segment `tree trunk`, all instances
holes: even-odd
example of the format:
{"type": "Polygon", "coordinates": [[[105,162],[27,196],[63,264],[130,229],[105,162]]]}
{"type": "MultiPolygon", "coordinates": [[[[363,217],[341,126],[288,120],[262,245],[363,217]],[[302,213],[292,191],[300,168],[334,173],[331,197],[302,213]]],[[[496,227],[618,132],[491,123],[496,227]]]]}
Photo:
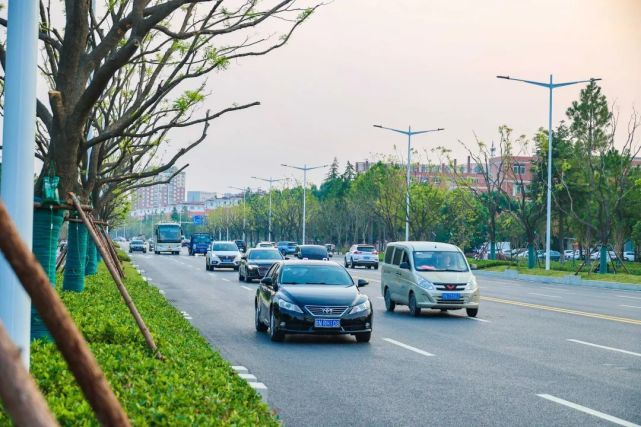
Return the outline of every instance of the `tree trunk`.
{"type": "Polygon", "coordinates": [[[536,254],[534,248],[534,243],[532,238],[529,238],[527,247],[528,249],[528,269],[532,269],[536,267],[536,259],[537,261],[536,254]]]}
{"type": "Polygon", "coordinates": [[[69,222],[68,245],[67,259],[65,267],[63,285],[63,290],[80,292],[84,291],[86,258],[87,252],[87,230],[84,224],[76,222],[69,222]]]}

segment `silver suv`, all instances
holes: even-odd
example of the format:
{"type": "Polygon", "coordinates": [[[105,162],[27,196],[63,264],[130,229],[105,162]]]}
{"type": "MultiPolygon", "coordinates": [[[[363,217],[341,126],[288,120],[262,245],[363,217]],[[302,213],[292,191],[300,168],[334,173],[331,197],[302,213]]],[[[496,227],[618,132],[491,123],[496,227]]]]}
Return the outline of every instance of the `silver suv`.
{"type": "Polygon", "coordinates": [[[211,271],[218,267],[218,268],[223,267],[232,268],[236,271],[238,271],[241,258],[241,254],[235,242],[233,241],[214,241],[210,245],[206,254],[206,270],[211,271]]]}
{"type": "Polygon", "coordinates": [[[344,260],[344,266],[354,268],[357,266],[364,266],[370,268],[378,269],[379,261],[378,252],[373,245],[365,244],[354,244],[345,255],[344,260]]]}

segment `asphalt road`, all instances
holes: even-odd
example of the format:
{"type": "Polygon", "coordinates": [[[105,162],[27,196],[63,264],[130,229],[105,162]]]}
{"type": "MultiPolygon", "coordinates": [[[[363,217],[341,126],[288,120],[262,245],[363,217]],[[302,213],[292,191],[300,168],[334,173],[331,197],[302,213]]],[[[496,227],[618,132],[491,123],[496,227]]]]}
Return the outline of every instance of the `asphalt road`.
{"type": "Polygon", "coordinates": [[[444,313],[428,310],[419,318],[411,318],[406,307],[400,307],[393,313],[386,313],[380,290],[380,271],[358,269],[350,271],[355,278],[367,278],[371,284],[361,289],[372,299],[374,307],[374,331],[370,344],[357,344],[353,337],[322,337],[288,336],[284,343],[272,343],[266,334],[255,332],[253,306],[256,284],[240,283],[234,270],[206,272],[204,256],[190,257],[184,252],[179,256],[134,253],[133,259],[152,284],[162,290],[167,298],[231,364],[244,366],[270,389],[268,402],[286,426],[397,426],[414,425],[463,426],[641,425],[641,292],[602,290],[478,278],[483,299],[477,320],[466,318],[464,311],[444,313]]]}

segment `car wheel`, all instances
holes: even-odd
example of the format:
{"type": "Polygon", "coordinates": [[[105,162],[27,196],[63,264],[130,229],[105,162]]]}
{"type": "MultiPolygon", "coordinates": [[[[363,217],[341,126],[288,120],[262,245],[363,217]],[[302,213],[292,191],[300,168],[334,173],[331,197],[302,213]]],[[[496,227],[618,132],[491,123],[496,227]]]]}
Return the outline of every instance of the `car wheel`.
{"type": "Polygon", "coordinates": [[[268,327],[260,320],[260,306],[256,301],[255,306],[255,327],[258,332],[263,332],[267,331],[268,327]]]}
{"type": "Polygon", "coordinates": [[[246,275],[245,277],[245,281],[248,283],[252,283],[253,281],[254,280],[250,277],[248,276],[250,275],[246,275]]]}
{"type": "Polygon", "coordinates": [[[148,252],[145,250],[143,250],[143,253],[145,254],[148,252]]]}
{"type": "Polygon", "coordinates": [[[476,317],[478,313],[478,308],[467,308],[466,310],[468,317],[476,317]]]}
{"type": "Polygon", "coordinates": [[[241,282],[245,280],[245,276],[244,278],[239,270],[238,278],[238,282],[239,281],[241,282]]]}
{"type": "Polygon", "coordinates": [[[374,265],[374,269],[377,270],[378,270],[378,266],[379,268],[378,263],[374,265]]]}
{"type": "Polygon", "coordinates": [[[355,264],[352,258],[350,265],[351,269],[355,269],[355,264]]]}
{"type": "Polygon", "coordinates": [[[276,319],[273,310],[272,310],[270,314],[270,320],[269,333],[271,341],[278,342],[282,342],[284,339],[284,335],[282,332],[278,331],[276,324],[276,319]]]}
{"type": "Polygon", "coordinates": [[[239,267],[237,266],[233,268],[235,272],[236,271],[239,271],[239,267]]]}
{"type": "Polygon", "coordinates": [[[410,293],[409,302],[409,309],[411,316],[415,317],[419,316],[421,312],[421,308],[417,306],[417,304],[415,296],[413,292],[410,293]]]}
{"type": "Polygon", "coordinates": [[[344,260],[344,267],[347,268],[349,267],[346,256],[344,260]]]}
{"type": "Polygon", "coordinates": [[[370,341],[371,337],[371,332],[366,332],[368,333],[363,333],[355,334],[356,341],[359,343],[367,343],[370,341]]]}
{"type": "Polygon", "coordinates": [[[155,256],[156,255],[159,255],[159,251],[154,251],[155,256]]]}
{"type": "Polygon", "coordinates": [[[395,310],[396,304],[391,298],[391,294],[388,288],[385,288],[384,299],[385,303],[385,307],[388,312],[392,312],[395,310]]]}
{"type": "Polygon", "coordinates": [[[209,265],[206,263],[205,266],[206,267],[206,271],[209,271],[210,269],[209,265]]]}

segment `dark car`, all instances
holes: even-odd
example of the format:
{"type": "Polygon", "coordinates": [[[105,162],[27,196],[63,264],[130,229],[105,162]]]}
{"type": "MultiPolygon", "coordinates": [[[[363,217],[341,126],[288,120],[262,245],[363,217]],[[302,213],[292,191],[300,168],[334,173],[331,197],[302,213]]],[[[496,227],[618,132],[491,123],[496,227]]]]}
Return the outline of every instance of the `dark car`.
{"type": "Polygon", "coordinates": [[[368,284],[367,280],[359,279],[356,285],[345,268],[333,262],[323,261],[277,261],[261,281],[260,286],[257,290],[255,301],[255,326],[257,331],[268,331],[272,341],[282,341],[286,334],[353,334],[358,342],[369,342],[371,337],[373,312],[371,303],[368,297],[357,289],[368,284]]]}
{"type": "Polygon", "coordinates": [[[295,254],[297,247],[297,243],[293,241],[280,241],[275,245],[278,249],[284,256],[291,255],[295,254]]]}
{"type": "Polygon", "coordinates": [[[146,254],[147,250],[145,244],[143,240],[135,239],[131,241],[129,245],[129,253],[131,253],[135,251],[140,251],[146,254]]]}
{"type": "MultiPolygon", "coordinates": [[[[560,261],[560,252],[555,250],[550,250],[550,260],[553,261],[560,261]]],[[[541,250],[537,251],[537,257],[540,259],[545,259],[546,257],[546,253],[544,250],[541,250]]]]}
{"type": "Polygon", "coordinates": [[[207,233],[193,233],[190,238],[190,242],[188,247],[189,255],[194,256],[197,254],[201,254],[205,255],[212,240],[211,236],[207,233]]]}
{"type": "Polygon", "coordinates": [[[247,252],[247,245],[245,241],[241,240],[235,240],[235,242],[239,250],[244,253],[245,252],[247,252]]]}
{"type": "Polygon", "coordinates": [[[299,245],[296,250],[295,256],[299,259],[308,260],[329,260],[329,255],[326,247],[321,245],[299,245]]]}
{"type": "Polygon", "coordinates": [[[261,279],[276,261],[283,260],[283,257],[277,249],[273,248],[253,248],[241,257],[239,268],[239,281],[251,282],[255,279],[261,279]]]}

